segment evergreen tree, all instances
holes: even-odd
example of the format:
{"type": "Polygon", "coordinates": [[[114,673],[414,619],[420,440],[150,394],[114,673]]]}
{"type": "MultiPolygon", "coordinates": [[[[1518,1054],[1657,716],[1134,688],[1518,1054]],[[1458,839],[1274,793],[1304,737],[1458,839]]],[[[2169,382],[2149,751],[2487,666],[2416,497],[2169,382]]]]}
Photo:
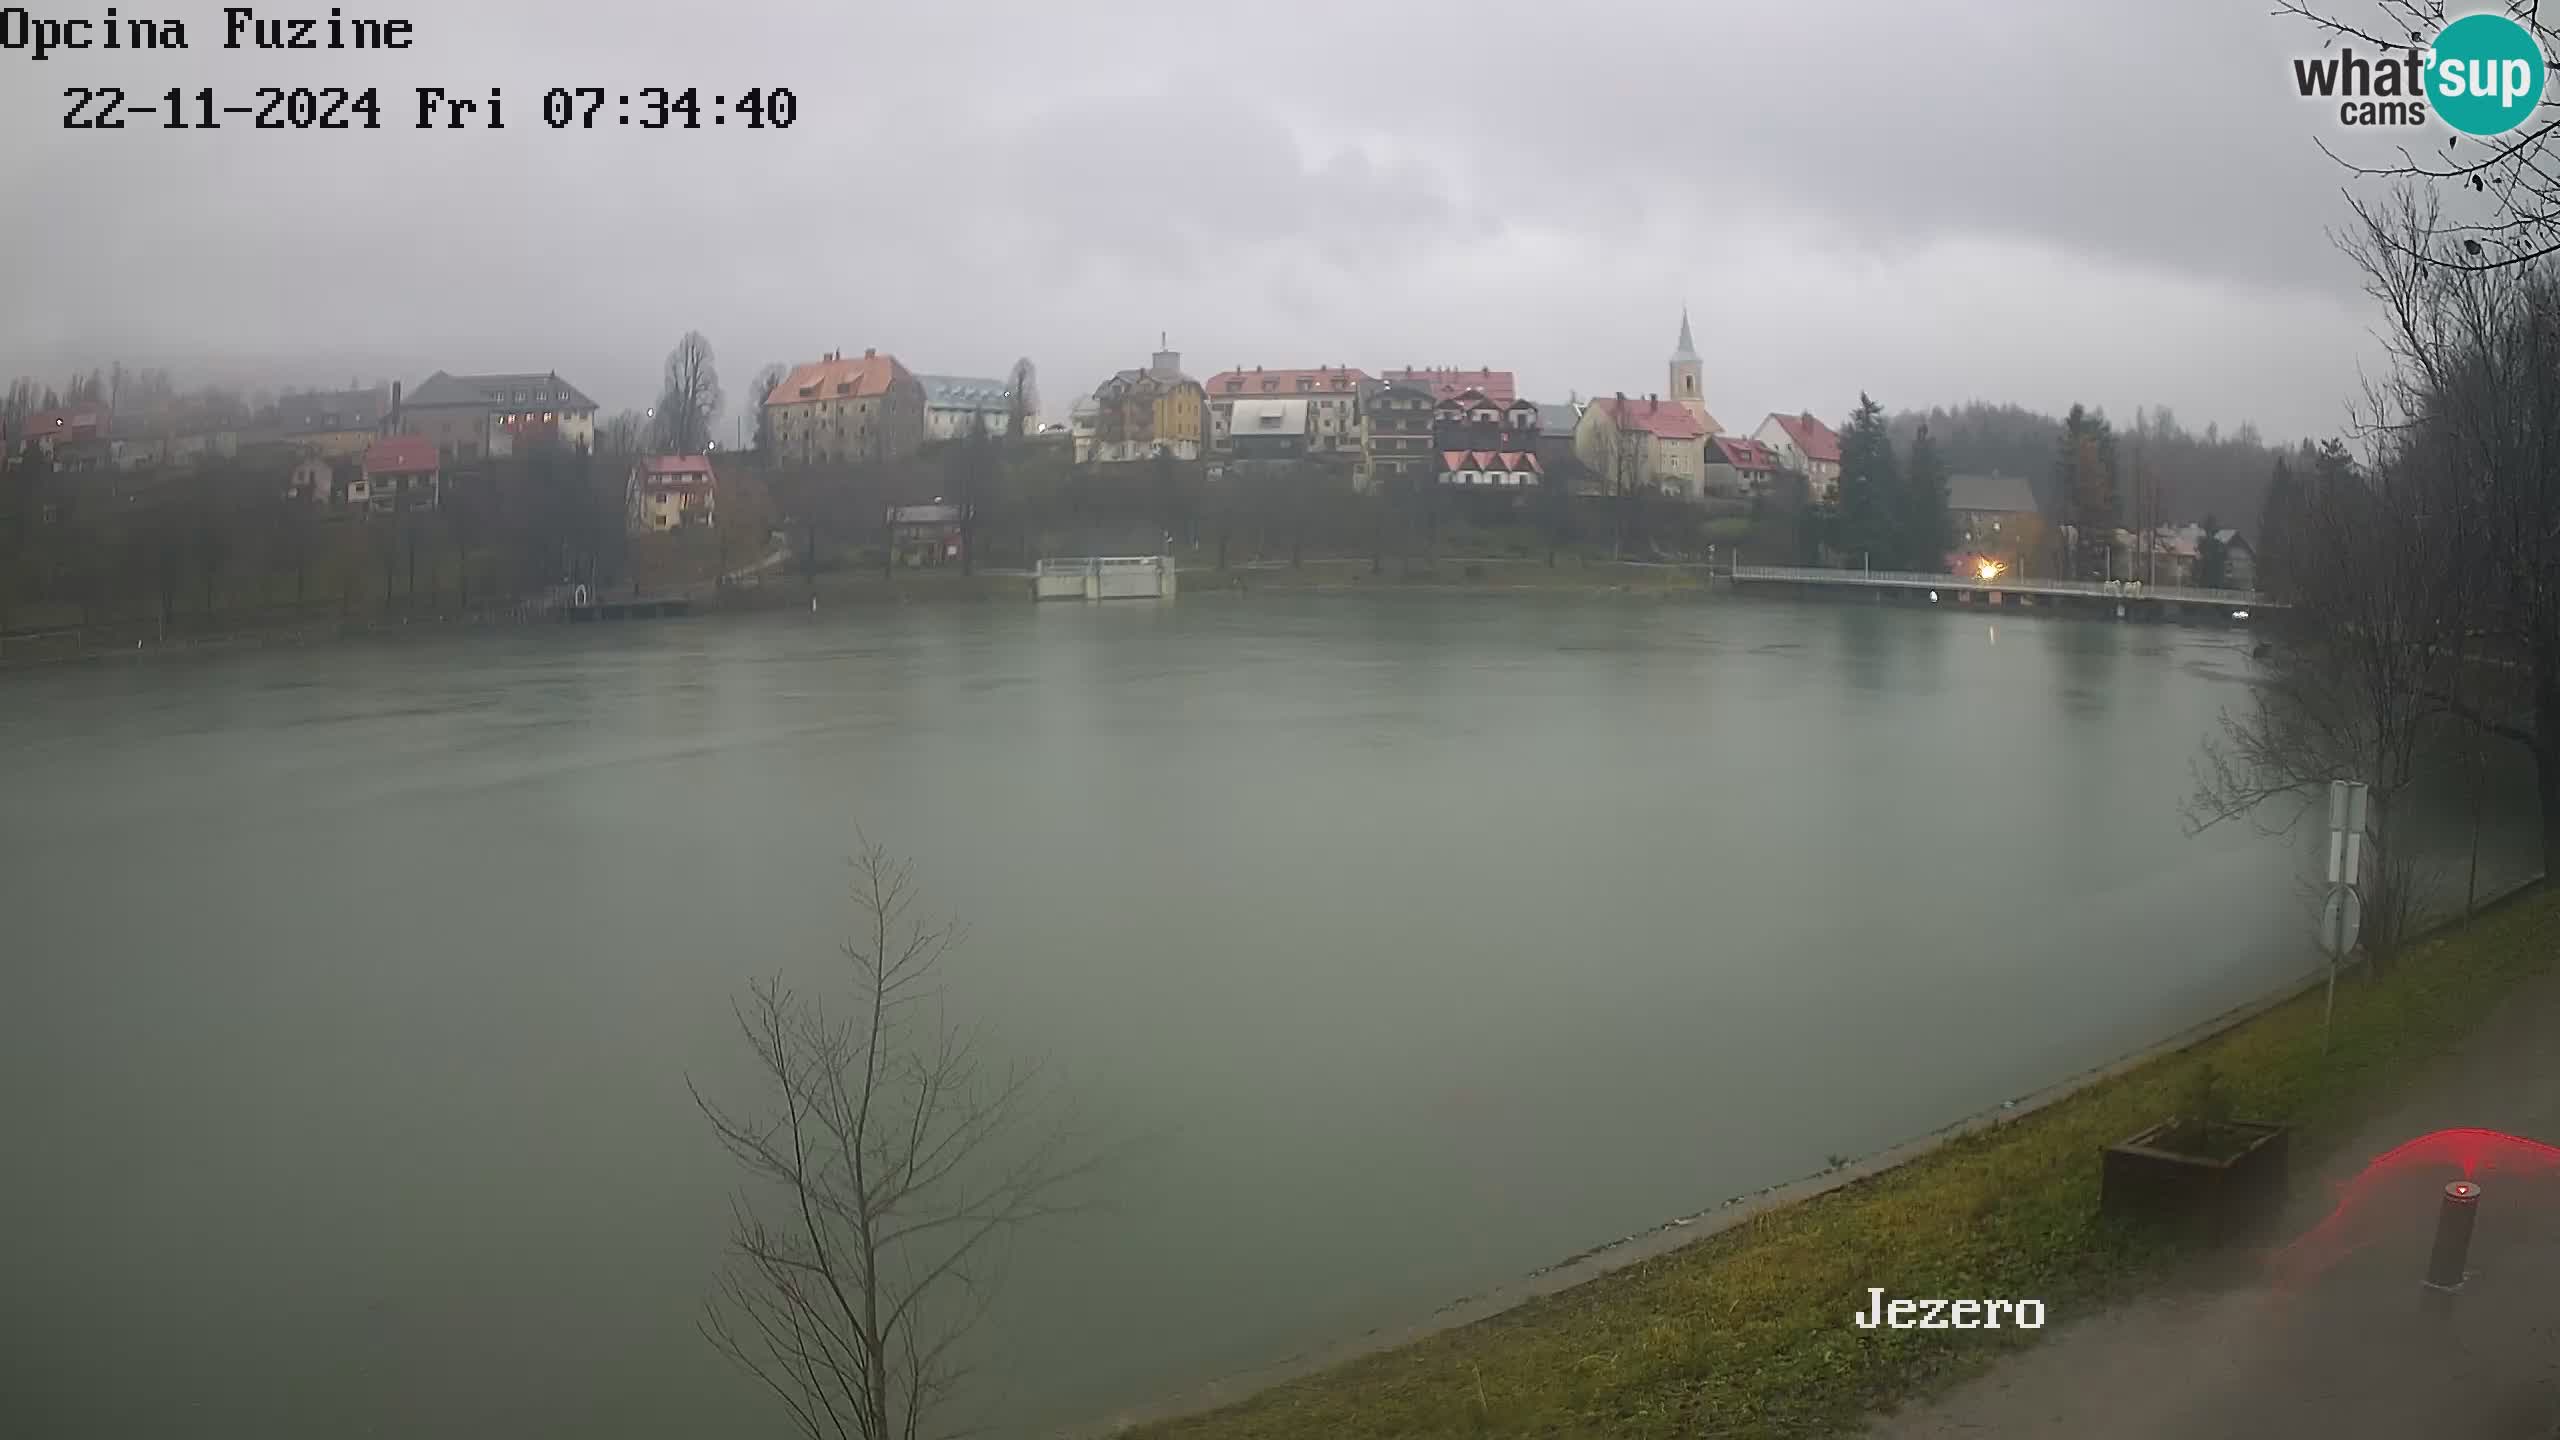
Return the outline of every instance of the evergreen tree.
{"type": "Polygon", "coordinates": [[[1903,551],[1898,538],[1898,491],[1893,452],[1880,405],[1862,392],[1859,405],[1840,432],[1841,471],[1838,484],[1837,544],[1862,565],[1879,558],[1890,569],[1903,551]]]}
{"type": "Polygon", "coordinates": [[[1928,426],[1923,422],[1912,441],[1904,468],[1899,529],[1902,551],[1899,568],[1934,573],[1944,568],[1953,539],[1948,507],[1948,469],[1928,426]]]}
{"type": "Polygon", "coordinates": [[[2057,487],[2062,498],[2064,523],[2073,528],[2066,578],[2086,577],[2103,571],[2119,521],[2114,473],[2115,463],[2113,431],[2104,416],[2075,403],[2065,418],[2057,464],[2057,487]]]}
{"type": "Polygon", "coordinates": [[[1569,458],[1544,475],[1537,496],[1537,509],[1540,528],[1547,542],[1547,566],[1555,568],[1559,550],[1573,544],[1576,538],[1575,489],[1581,468],[1580,463],[1569,458]]]}
{"type": "Polygon", "coordinates": [[[790,373],[788,368],[778,363],[769,363],[758,371],[751,384],[750,402],[754,407],[753,445],[760,456],[770,457],[775,449],[768,399],[790,373]]]}
{"type": "Polygon", "coordinates": [[[2209,513],[2202,523],[2203,533],[2199,546],[2197,584],[2206,588],[2223,588],[2227,579],[2227,558],[2226,547],[2219,537],[2219,521],[2209,513]]]}
{"type": "Polygon", "coordinates": [[[2284,589],[2289,558],[2285,548],[2293,532],[2292,518],[2303,497],[2285,456],[2278,455],[2261,509],[2255,552],[2257,559],[2257,586],[2263,593],[2280,594],[2284,589]]]}

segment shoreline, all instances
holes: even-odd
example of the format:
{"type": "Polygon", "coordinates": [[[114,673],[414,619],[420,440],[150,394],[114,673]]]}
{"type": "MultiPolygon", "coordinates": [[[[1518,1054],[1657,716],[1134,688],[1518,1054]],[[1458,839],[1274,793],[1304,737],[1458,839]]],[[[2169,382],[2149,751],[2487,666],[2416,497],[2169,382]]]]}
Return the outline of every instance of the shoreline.
{"type": "MultiPolygon", "coordinates": [[[[1377,1328],[1264,1365],[1220,1376],[1108,1418],[1049,1430],[1059,1440],[1094,1440],[1117,1435],[1188,1433],[1187,1422],[1211,1431],[1220,1412],[1240,1411],[1267,1394],[1358,1362],[1386,1356],[1502,1318],[1534,1303],[1705,1243],[1756,1220],[1776,1217],[1852,1187],[1902,1172],[1968,1138],[1990,1135],[2106,1086],[2210,1045],[2319,992],[2328,977],[2324,967],[2158,1041],[1838,1167],[1740,1194],[1651,1228],[1599,1244],[1485,1291],[1453,1299],[1417,1321],[1377,1328]]],[[[2480,899],[2472,918],[2483,921],[2543,891],[2544,879],[2536,875],[2480,899]]],[[[2457,915],[2428,926],[2404,941],[2404,957],[2423,945],[2458,935],[2465,924],[2457,915]]]]}
{"type": "MultiPolygon", "coordinates": [[[[1552,567],[1537,557],[1447,557],[1427,573],[1371,573],[1367,558],[1326,557],[1294,567],[1283,561],[1243,562],[1220,568],[1180,569],[1184,589],[1172,601],[1277,594],[1335,596],[1407,594],[1508,596],[1545,595],[1647,599],[1734,598],[1741,593],[1701,562],[1580,560],[1552,567]]],[[[115,636],[117,644],[74,649],[44,648],[46,641],[80,631],[70,626],[0,637],[0,674],[80,662],[331,644],[396,635],[454,635],[564,623],[561,617],[519,603],[457,615],[317,619],[162,638],[141,637],[131,649],[120,643],[152,622],[128,621],[92,627],[115,636]]],[[[823,602],[860,607],[983,603],[1036,604],[1027,594],[1032,572],[992,567],[965,576],[951,570],[909,571],[891,579],[872,569],[824,571],[814,585],[798,577],[774,576],[761,583],[692,597],[691,620],[800,610],[813,593],[823,602]]],[[[1809,592],[1752,598],[1827,605],[1874,604],[1874,598],[1809,592]]],[[[2075,612],[2040,607],[2013,612],[2020,619],[2100,619],[2075,612]]]]}
{"type": "Polygon", "coordinates": [[[1980,1109],[1945,1125],[1843,1165],[1747,1192],[1641,1231],[1590,1247],[1489,1290],[1445,1302],[1420,1321],[1372,1330],[1357,1338],[1202,1384],[1108,1422],[1093,1422],[1051,1432],[1062,1440],[1090,1440],[1195,1417],[1348,1362],[1389,1351],[1500,1316],[1525,1304],[1695,1244],[1766,1214],[1803,1203],[1917,1161],[1956,1140],[2020,1120],[2096,1085],[2213,1039],[2320,987],[2326,972],[2319,972],[2216,1015],[2165,1039],[2009,1101],[1980,1109]]]}
{"type": "MultiPolygon", "coordinates": [[[[328,644],[402,634],[454,635],[567,623],[561,617],[512,605],[462,614],[363,618],[335,616],[265,625],[246,625],[163,638],[134,633],[153,627],[150,620],[128,620],[86,627],[114,637],[115,643],[65,648],[51,643],[84,627],[64,626],[0,636],[0,674],[84,662],[328,644]]],[[[955,571],[904,572],[893,580],[874,570],[823,572],[814,586],[794,576],[696,597],[689,619],[780,613],[801,609],[813,592],[825,603],[894,607],[912,604],[1031,603],[1029,571],[985,569],[964,576],[955,571]]],[[[1195,594],[1221,596],[1269,592],[1344,594],[1392,592],[1518,594],[1532,593],[1629,594],[1705,593],[1704,581],[1647,585],[1585,577],[1527,585],[1451,575],[1365,580],[1366,561],[1315,560],[1297,574],[1358,565],[1361,579],[1305,579],[1248,585],[1243,577],[1292,573],[1285,565],[1267,562],[1221,570],[1182,570],[1195,594]]],[[[1539,563],[1473,559],[1468,565],[1539,563]]],[[[1659,565],[1658,570],[1697,568],[1659,565]]]]}

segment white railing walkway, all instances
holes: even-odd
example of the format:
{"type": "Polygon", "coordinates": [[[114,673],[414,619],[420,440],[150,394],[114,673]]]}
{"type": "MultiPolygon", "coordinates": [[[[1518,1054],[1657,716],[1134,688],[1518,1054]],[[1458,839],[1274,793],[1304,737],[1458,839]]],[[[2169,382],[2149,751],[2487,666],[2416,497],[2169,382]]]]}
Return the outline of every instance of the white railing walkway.
{"type": "Polygon", "coordinates": [[[1990,592],[2025,595],[2078,596],[2110,599],[2150,599],[2251,608],[2275,608],[2281,605],[2251,591],[2188,586],[2146,585],[2138,581],[2090,581],[1998,578],[1989,580],[1955,574],[1736,564],[1729,575],[1736,582],[1765,581],[1907,589],[1990,592]]]}

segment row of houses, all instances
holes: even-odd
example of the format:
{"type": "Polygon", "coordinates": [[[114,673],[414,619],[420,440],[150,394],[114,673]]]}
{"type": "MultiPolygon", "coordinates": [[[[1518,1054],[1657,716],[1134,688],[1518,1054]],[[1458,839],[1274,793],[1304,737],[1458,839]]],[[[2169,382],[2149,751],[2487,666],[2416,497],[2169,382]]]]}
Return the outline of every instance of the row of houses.
{"type": "MultiPolygon", "coordinates": [[[[118,418],[101,405],[31,415],[8,448],[13,456],[29,449],[55,473],[183,467],[203,457],[275,450],[289,459],[282,494],[290,499],[362,513],[435,510],[442,505],[451,468],[504,458],[537,444],[591,451],[596,438],[596,403],[555,372],[458,375],[438,371],[411,392],[399,385],[289,394],[245,424],[190,424],[182,417],[118,418]]],[[[660,456],[638,460],[627,479],[628,520],[634,534],[715,523],[717,482],[708,456],[660,456]]]]}
{"type": "MultiPolygon", "coordinates": [[[[1686,500],[1763,495],[1793,476],[1816,498],[1836,494],[1841,462],[1839,436],[1810,412],[1768,415],[1748,434],[1729,432],[1706,405],[1703,364],[1684,313],[1660,392],[1541,402],[1520,393],[1513,372],[1489,367],[1235,367],[1196,380],[1164,339],[1146,365],[1118,371],[1073,404],[1065,431],[1079,466],[1205,461],[1213,478],[1242,463],[1315,459],[1340,467],[1359,488],[1427,479],[1456,489],[1519,492],[1566,479],[1598,493],[1651,493],[1686,500]]],[[[596,402],[556,372],[434,374],[408,392],[400,385],[291,395],[243,428],[122,427],[100,406],[37,415],[24,436],[61,467],[165,465],[196,454],[233,454],[240,444],[282,442],[298,457],[285,488],[293,496],[374,511],[439,505],[449,467],[505,457],[539,444],[591,450],[599,429],[596,402]]],[[[814,464],[900,459],[935,441],[1002,435],[1037,420],[1006,379],[912,372],[894,354],[834,351],[795,366],[757,400],[765,443],[785,461],[814,464]]],[[[716,523],[717,474],[708,455],[654,457],[633,467],[628,486],[632,529],[652,532],[716,523]]],[[[2015,477],[1958,475],[1950,502],[1966,544],[1986,549],[2036,514],[2032,488],[2015,477]]],[[[2144,547],[2148,556],[2193,554],[2173,538],[2144,547]]]]}
{"type": "Polygon", "coordinates": [[[1513,371],[1490,368],[1409,367],[1372,372],[1346,364],[1308,368],[1236,367],[1197,381],[1184,370],[1181,353],[1162,342],[1146,366],[1119,371],[1073,405],[1068,422],[1076,463],[1103,466],[1168,459],[1207,462],[1214,477],[1236,462],[1308,459],[1336,462],[1359,488],[1420,478],[1460,488],[1517,489],[1541,485],[1569,470],[1584,488],[1606,492],[1659,494],[1688,500],[1761,493],[1785,471],[1803,475],[1818,494],[1837,489],[1839,437],[1809,413],[1770,416],[1749,436],[1728,434],[1705,405],[1702,363],[1685,313],[1662,393],[1542,403],[1519,394],[1513,371]]]}

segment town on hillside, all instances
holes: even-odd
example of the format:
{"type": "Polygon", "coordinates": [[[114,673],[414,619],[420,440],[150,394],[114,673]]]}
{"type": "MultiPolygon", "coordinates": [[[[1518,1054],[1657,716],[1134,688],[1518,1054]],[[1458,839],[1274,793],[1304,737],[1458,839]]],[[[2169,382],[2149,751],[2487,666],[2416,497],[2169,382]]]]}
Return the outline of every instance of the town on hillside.
{"type": "MultiPolygon", "coordinates": [[[[586,588],[640,592],[753,585],[779,574],[1026,567],[1046,553],[1180,553],[1185,568],[1353,556],[1409,574],[1451,557],[1805,565],[1916,573],[2254,586],[2257,546],[2224,516],[2254,515],[2288,459],[2249,431],[2188,433],[2165,411],[2140,412],[2124,430],[2082,406],[2058,420],[2006,405],[1887,415],[1872,401],[1775,413],[1732,429],[1709,408],[1710,380],[1684,311],[1657,391],[1532,397],[1503,368],[1237,365],[1197,378],[1169,342],[1073,398],[1062,422],[1046,421],[1030,360],[997,377],[925,372],[876,347],[763,367],[732,408],[708,339],[689,332],[670,353],[656,404],[608,416],[570,376],[541,367],[267,395],[178,386],[165,371],[117,367],[53,385],[20,378],[0,402],[0,632],[126,624],[156,635],[270,613],[397,616],[513,613],[586,588]]],[[[2332,463],[2306,447],[2292,464],[2332,463]]]]}

